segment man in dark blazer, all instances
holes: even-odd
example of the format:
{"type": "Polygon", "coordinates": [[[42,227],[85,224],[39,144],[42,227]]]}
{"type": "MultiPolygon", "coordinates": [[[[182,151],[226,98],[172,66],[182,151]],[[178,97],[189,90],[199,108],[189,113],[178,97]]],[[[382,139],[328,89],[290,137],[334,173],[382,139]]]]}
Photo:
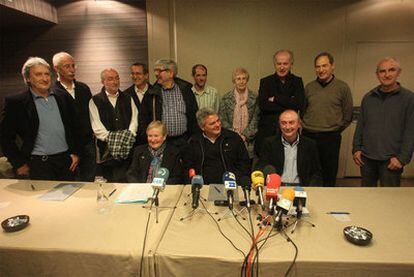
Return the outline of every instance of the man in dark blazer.
{"type": "Polygon", "coordinates": [[[78,163],[78,152],[76,132],[77,127],[73,118],[74,111],[64,97],[60,96],[50,89],[51,83],[50,66],[44,59],[37,57],[30,57],[22,67],[22,75],[28,87],[25,91],[6,97],[0,128],[0,140],[3,152],[13,166],[18,177],[28,177],[32,179],[51,180],[73,180],[78,163]]]}
{"type": "Polygon", "coordinates": [[[129,94],[132,98],[139,112],[143,98],[145,94],[152,86],[148,83],[149,75],[147,65],[143,63],[135,62],[137,63],[132,64],[130,68],[131,72],[131,77],[133,84],[124,91],[125,93],[129,94]]]}
{"type": "MultiPolygon", "coordinates": [[[[146,64],[138,62],[135,63],[130,66],[131,73],[131,77],[133,84],[124,91],[124,93],[128,94],[133,100],[138,110],[138,117],[140,116],[141,106],[143,99],[145,95],[152,86],[149,82],[149,77],[148,68],[146,64]]],[[[137,136],[134,146],[142,145],[147,143],[146,138],[141,136],[137,136]]]]}
{"type": "Polygon", "coordinates": [[[143,99],[139,116],[139,133],[141,140],[145,139],[145,132],[148,125],[151,121],[159,120],[165,123],[167,127],[168,133],[167,141],[173,144],[180,149],[186,144],[187,139],[195,133],[200,131],[196,118],[196,114],[198,107],[195,97],[191,89],[192,84],[176,77],[177,73],[177,64],[171,60],[158,60],[154,66],[154,71],[157,78],[157,82],[146,94],[143,99]]]}
{"type": "Polygon", "coordinates": [[[255,148],[256,153],[260,154],[262,145],[265,138],[271,136],[278,134],[280,134],[278,122],[279,116],[284,110],[291,109],[301,113],[304,107],[304,88],[302,78],[291,73],[291,69],[293,64],[293,53],[289,50],[284,49],[276,52],[273,59],[275,68],[275,73],[261,79],[260,83],[258,100],[260,111],[258,130],[256,137],[255,148]]]}
{"type": "Polygon", "coordinates": [[[290,110],[286,110],[280,115],[279,122],[280,128],[282,135],[273,136],[265,139],[259,161],[256,167],[261,170],[267,165],[273,165],[276,169],[276,173],[281,176],[282,184],[289,185],[318,186],[322,184],[321,175],[320,163],[317,150],[316,145],[312,140],[304,136],[300,136],[298,131],[301,127],[300,119],[296,111],[290,110]]]}
{"type": "Polygon", "coordinates": [[[96,169],[96,153],[93,134],[89,117],[89,102],[92,96],[91,90],[86,84],[76,80],[75,78],[76,72],[76,67],[74,59],[71,55],[65,52],[61,52],[53,55],[53,64],[55,71],[57,74],[57,79],[52,87],[56,92],[64,95],[73,106],[73,108],[76,112],[77,123],[79,127],[80,141],[80,150],[79,154],[80,158],[79,167],[79,176],[76,178],[82,181],[93,182],[94,180],[96,169]]]}

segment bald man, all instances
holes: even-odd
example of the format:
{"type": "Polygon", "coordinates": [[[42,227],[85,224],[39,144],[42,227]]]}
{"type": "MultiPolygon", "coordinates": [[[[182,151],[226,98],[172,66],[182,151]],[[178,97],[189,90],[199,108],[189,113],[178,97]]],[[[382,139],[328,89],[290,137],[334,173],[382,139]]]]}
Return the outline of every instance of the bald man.
{"type": "Polygon", "coordinates": [[[362,186],[377,186],[378,179],[381,186],[400,186],[400,181],[404,166],[410,162],[412,156],[414,145],[414,93],[406,88],[402,87],[398,81],[401,71],[400,63],[395,58],[384,58],[378,63],[376,73],[380,85],[373,89],[364,96],[361,105],[361,110],[353,140],[353,157],[356,164],[361,168],[362,186]]]}
{"type": "Polygon", "coordinates": [[[130,95],[120,91],[120,80],[118,72],[112,68],[106,68],[101,73],[101,79],[103,86],[100,93],[93,96],[89,103],[91,125],[97,140],[98,151],[98,172],[104,176],[110,182],[126,182],[126,174],[129,164],[129,156],[133,142],[134,144],[138,125],[138,110],[130,95]]]}
{"type": "Polygon", "coordinates": [[[273,165],[276,169],[276,173],[281,175],[282,184],[293,186],[297,185],[308,186],[318,186],[322,184],[321,175],[320,162],[316,145],[313,140],[303,136],[300,136],[299,131],[301,127],[301,122],[298,113],[293,110],[286,110],[280,114],[279,123],[281,135],[265,138],[257,168],[262,169],[267,165],[273,165]]]}

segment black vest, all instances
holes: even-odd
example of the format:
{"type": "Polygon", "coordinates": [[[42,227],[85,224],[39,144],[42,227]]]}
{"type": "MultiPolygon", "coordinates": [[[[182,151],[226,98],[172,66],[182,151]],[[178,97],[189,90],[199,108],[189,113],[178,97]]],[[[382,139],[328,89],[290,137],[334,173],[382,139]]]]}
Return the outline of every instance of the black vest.
{"type": "Polygon", "coordinates": [[[117,100],[115,108],[111,104],[105,91],[102,92],[94,96],[93,95],[93,100],[98,109],[100,119],[103,124],[108,131],[116,131],[121,130],[128,129],[131,121],[132,113],[131,104],[131,100],[130,96],[120,92],[117,100]]]}
{"type": "MultiPolygon", "coordinates": [[[[93,96],[92,98],[97,108],[99,113],[100,119],[102,123],[108,131],[115,131],[128,129],[131,121],[132,116],[131,101],[131,97],[128,95],[119,91],[119,95],[116,104],[114,108],[110,102],[103,87],[103,90],[98,94],[93,96]]],[[[97,143],[101,158],[104,155],[107,143],[97,139],[97,143]]]]}

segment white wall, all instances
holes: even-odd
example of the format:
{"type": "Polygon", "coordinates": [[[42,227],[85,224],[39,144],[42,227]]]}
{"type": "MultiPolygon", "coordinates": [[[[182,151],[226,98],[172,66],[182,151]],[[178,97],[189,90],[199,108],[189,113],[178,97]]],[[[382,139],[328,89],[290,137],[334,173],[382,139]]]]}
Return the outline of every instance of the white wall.
{"type": "MultiPolygon", "coordinates": [[[[257,92],[260,78],[273,73],[272,56],[277,49],[290,48],[295,55],[294,73],[303,77],[305,83],[314,79],[313,57],[321,51],[330,51],[336,58],[336,76],[349,84],[352,90],[355,106],[359,106],[362,97],[368,89],[378,85],[374,73],[377,60],[384,56],[395,56],[401,60],[403,71],[400,81],[407,87],[414,91],[414,79],[410,69],[414,66],[414,0],[378,0],[354,1],[294,0],[290,1],[264,0],[147,0],[148,40],[150,69],[155,60],[166,57],[177,59],[180,76],[191,81],[191,66],[196,63],[204,63],[209,69],[209,83],[217,88],[222,95],[231,88],[231,72],[235,67],[242,66],[250,71],[250,88],[257,92]]],[[[353,130],[349,128],[343,135],[343,143],[341,149],[339,176],[359,176],[359,171],[353,164],[350,153],[353,130]]],[[[406,170],[405,175],[414,176],[413,162],[406,170]]]]}

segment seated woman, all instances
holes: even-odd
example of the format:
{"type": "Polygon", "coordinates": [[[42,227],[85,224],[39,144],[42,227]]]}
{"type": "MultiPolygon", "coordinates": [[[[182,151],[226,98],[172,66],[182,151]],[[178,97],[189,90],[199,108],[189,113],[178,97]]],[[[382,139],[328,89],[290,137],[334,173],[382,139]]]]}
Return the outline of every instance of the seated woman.
{"type": "Polygon", "coordinates": [[[251,160],[253,157],[253,144],[258,125],[258,117],[259,109],[256,103],[257,95],[256,93],[248,89],[249,74],[247,70],[243,68],[236,68],[233,72],[232,77],[232,81],[234,85],[234,89],[225,94],[221,100],[220,99],[219,113],[223,127],[234,131],[238,133],[246,145],[251,160]]]}
{"type": "Polygon", "coordinates": [[[168,144],[166,140],[167,134],[167,129],[164,123],[160,121],[153,121],[148,126],[146,131],[148,144],[140,145],[135,148],[131,164],[127,172],[127,180],[131,183],[151,183],[155,174],[160,167],[166,167],[169,171],[169,179],[167,180],[167,184],[181,184],[183,173],[181,161],[179,154],[179,150],[172,144],[168,144]]]}

